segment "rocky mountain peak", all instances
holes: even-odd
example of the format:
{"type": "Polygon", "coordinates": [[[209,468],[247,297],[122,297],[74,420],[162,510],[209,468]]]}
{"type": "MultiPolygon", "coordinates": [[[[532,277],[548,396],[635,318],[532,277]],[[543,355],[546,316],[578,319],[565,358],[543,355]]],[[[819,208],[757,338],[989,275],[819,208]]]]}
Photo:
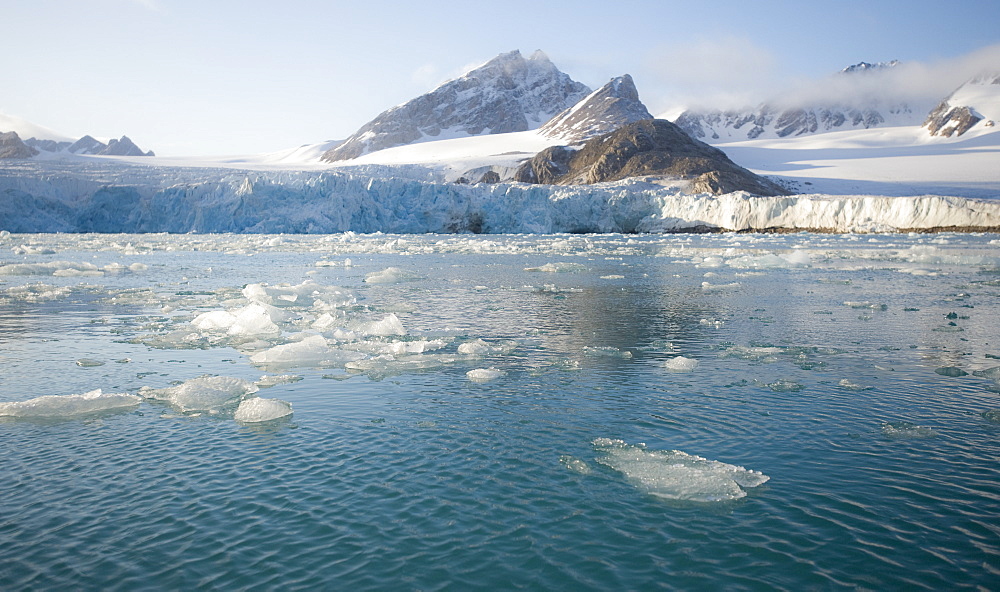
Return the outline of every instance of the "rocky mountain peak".
{"type": "Polygon", "coordinates": [[[462,136],[515,132],[535,129],[558,113],[575,104],[589,93],[590,89],[557,69],[543,52],[537,51],[526,60],[517,49],[500,55],[456,79],[446,82],[430,92],[387,110],[365,125],[340,145],[324,153],[322,160],[330,162],[350,159],[382,149],[423,141],[462,136]]]}
{"type": "Polygon", "coordinates": [[[625,74],[611,80],[575,105],[559,114],[540,128],[540,132],[549,137],[556,138],[571,144],[579,143],[599,135],[610,132],[624,125],[641,120],[654,118],[639,98],[638,91],[630,75],[625,74]]]}
{"type": "Polygon", "coordinates": [[[1000,118],[1000,73],[981,73],[971,79],[938,104],[929,114],[923,125],[930,135],[944,137],[961,136],[981,122],[988,127],[995,127],[995,121],[1000,118]]]}
{"type": "Polygon", "coordinates": [[[839,72],[845,74],[864,72],[873,72],[885,70],[898,66],[901,62],[898,60],[890,60],[892,61],[884,62],[869,63],[863,61],[853,65],[846,67],[839,72]]]}
{"type": "Polygon", "coordinates": [[[0,132],[0,159],[29,158],[38,154],[37,150],[25,144],[16,132],[11,131],[9,132],[0,132]]]}
{"type": "Polygon", "coordinates": [[[721,150],[692,138],[677,126],[666,120],[647,119],[626,124],[612,132],[595,137],[576,150],[561,146],[549,147],[524,164],[515,173],[515,180],[521,182],[565,185],[609,182],[634,177],[650,176],[687,181],[691,191],[719,194],[741,190],[760,195],[782,195],[788,192],[767,179],[758,176],[732,162],[721,150]]]}

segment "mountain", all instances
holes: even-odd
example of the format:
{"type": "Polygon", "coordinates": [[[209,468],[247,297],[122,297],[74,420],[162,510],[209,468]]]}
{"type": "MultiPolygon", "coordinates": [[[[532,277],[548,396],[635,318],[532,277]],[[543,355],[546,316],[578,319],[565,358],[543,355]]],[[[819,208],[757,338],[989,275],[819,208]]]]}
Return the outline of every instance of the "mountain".
{"type": "Polygon", "coordinates": [[[430,92],[384,112],[362,127],[339,146],[324,153],[322,160],[329,162],[352,159],[365,154],[387,148],[423,141],[473,135],[508,133],[534,129],[564,110],[574,105],[590,93],[590,89],[557,69],[543,52],[537,51],[526,59],[516,50],[502,54],[459,78],[445,83],[430,92]]]}
{"type": "Polygon", "coordinates": [[[784,100],[776,99],[750,109],[738,110],[687,110],[675,119],[675,123],[693,137],[711,142],[720,142],[762,138],[781,138],[848,129],[865,129],[882,126],[918,125],[927,109],[901,101],[881,99],[865,91],[871,86],[872,78],[881,76],[901,64],[895,61],[872,64],[863,62],[843,69],[836,75],[846,77],[835,80],[839,87],[857,85],[854,96],[832,99],[809,105],[788,106],[784,100]]]}
{"type": "Polygon", "coordinates": [[[720,150],[690,137],[676,125],[666,120],[647,119],[625,125],[614,131],[589,140],[578,151],[560,145],[547,148],[520,167],[515,175],[515,181],[561,185],[589,184],[616,181],[632,177],[655,176],[689,181],[692,192],[718,194],[743,191],[759,195],[782,195],[787,193],[779,186],[736,165],[720,150]]]}
{"type": "Polygon", "coordinates": [[[37,150],[26,145],[20,138],[16,132],[10,132],[0,133],[0,159],[14,159],[27,158],[39,154],[37,150]]]}
{"type": "Polygon", "coordinates": [[[571,144],[577,144],[599,135],[613,131],[624,125],[637,121],[653,118],[639,98],[638,91],[630,75],[626,74],[612,80],[583,99],[577,104],[554,117],[539,128],[539,132],[545,136],[571,144]]]}
{"type": "Polygon", "coordinates": [[[982,127],[993,127],[1000,116],[1000,73],[975,77],[955,91],[935,107],[929,114],[923,125],[932,136],[952,137],[962,135],[982,122],[982,127]]]}

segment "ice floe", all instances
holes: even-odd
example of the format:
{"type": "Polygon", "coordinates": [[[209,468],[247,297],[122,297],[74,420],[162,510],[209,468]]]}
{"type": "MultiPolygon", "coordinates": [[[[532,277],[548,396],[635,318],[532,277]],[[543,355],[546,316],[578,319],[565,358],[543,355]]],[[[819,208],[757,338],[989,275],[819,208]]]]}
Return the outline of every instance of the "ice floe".
{"type": "Polygon", "coordinates": [[[678,356],[673,358],[668,359],[664,362],[664,366],[669,370],[673,372],[692,372],[699,364],[698,360],[682,356],[678,356]]]}
{"type": "Polygon", "coordinates": [[[488,382],[503,377],[505,373],[495,368],[482,368],[478,369],[474,369],[467,372],[466,375],[471,381],[478,382],[488,382]]]}
{"type": "Polygon", "coordinates": [[[911,439],[928,438],[937,436],[937,432],[928,427],[922,426],[906,421],[896,421],[894,422],[886,422],[881,425],[881,431],[884,436],[894,439],[911,439]]]}
{"type": "Polygon", "coordinates": [[[742,467],[700,457],[676,450],[649,450],[643,444],[631,445],[619,439],[599,438],[593,441],[593,447],[603,455],[597,458],[598,462],[623,474],[628,482],[647,494],[664,499],[703,502],[714,502],[738,499],[747,496],[745,489],[756,487],[768,481],[769,477],[759,472],[742,467]]]}
{"type": "Polygon", "coordinates": [[[272,421],[291,415],[293,412],[291,403],[278,399],[254,397],[241,401],[234,414],[234,420],[241,423],[258,423],[272,421]]]}
{"type": "Polygon", "coordinates": [[[0,417],[43,418],[70,418],[95,413],[127,410],[138,406],[142,399],[135,395],[120,393],[103,393],[101,388],[81,394],[59,395],[46,395],[24,401],[0,403],[0,417]]]}
{"type": "Polygon", "coordinates": [[[258,391],[258,386],[254,383],[243,379],[220,376],[204,376],[186,381],[176,386],[158,389],[143,386],[138,393],[144,398],[166,402],[182,413],[204,412],[211,414],[219,414],[227,408],[237,406],[240,401],[258,391]]]}

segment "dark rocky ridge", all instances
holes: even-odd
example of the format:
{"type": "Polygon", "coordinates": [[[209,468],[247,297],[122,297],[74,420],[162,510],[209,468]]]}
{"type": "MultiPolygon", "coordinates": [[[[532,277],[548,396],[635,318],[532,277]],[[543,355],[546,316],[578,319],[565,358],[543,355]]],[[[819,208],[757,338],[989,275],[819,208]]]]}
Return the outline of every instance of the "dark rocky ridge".
{"type": "Polygon", "coordinates": [[[428,137],[435,137],[447,130],[473,135],[515,132],[534,129],[557,114],[577,103],[591,91],[588,87],[573,80],[554,66],[542,52],[536,52],[526,60],[517,50],[501,55],[461,77],[443,84],[434,90],[384,112],[361,128],[339,146],[324,153],[321,160],[329,162],[352,159],[371,152],[416,142],[428,137]]]}
{"type": "Polygon", "coordinates": [[[940,136],[949,137],[953,135],[960,136],[985,118],[977,112],[973,106],[967,105],[954,105],[953,101],[956,94],[969,85],[1000,85],[1000,74],[992,74],[977,77],[971,80],[938,104],[929,114],[923,125],[932,136],[940,136]]]}
{"type": "Polygon", "coordinates": [[[654,118],[640,100],[638,92],[630,75],[626,74],[612,80],[577,104],[552,118],[539,129],[542,134],[551,138],[557,138],[570,144],[576,144],[615,130],[624,125],[637,121],[654,118]]]}
{"type": "Polygon", "coordinates": [[[787,195],[787,190],[735,164],[720,150],[692,138],[677,126],[665,120],[648,119],[629,124],[587,142],[577,151],[561,145],[547,148],[525,163],[515,173],[514,180],[519,182],[564,185],[601,183],[643,176],[656,176],[689,181],[692,192],[720,194],[743,190],[756,195],[787,195]]]}
{"type": "Polygon", "coordinates": [[[12,132],[0,133],[0,159],[12,159],[29,158],[38,154],[37,150],[25,144],[21,139],[16,132],[12,132]]]}

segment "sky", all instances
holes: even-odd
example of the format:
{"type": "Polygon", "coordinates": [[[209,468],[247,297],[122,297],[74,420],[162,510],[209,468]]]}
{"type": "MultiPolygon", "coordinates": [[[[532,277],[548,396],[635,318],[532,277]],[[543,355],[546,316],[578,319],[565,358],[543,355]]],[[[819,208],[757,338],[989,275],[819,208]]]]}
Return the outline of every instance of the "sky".
{"type": "Polygon", "coordinates": [[[957,0],[945,4],[920,0],[767,1],[579,0],[569,2],[446,0],[426,2],[299,0],[0,0],[7,49],[0,54],[0,113],[21,118],[74,138],[87,134],[105,138],[127,135],[143,148],[165,156],[255,154],[346,137],[382,111],[428,91],[503,52],[519,49],[526,57],[539,48],[569,76],[594,88],[623,73],[632,74],[643,100],[655,115],[686,105],[762,100],[781,89],[798,92],[816,91],[830,74],[854,63],[901,60],[923,76],[919,84],[948,86],[961,68],[973,63],[1000,61],[1000,2],[957,0]]]}

